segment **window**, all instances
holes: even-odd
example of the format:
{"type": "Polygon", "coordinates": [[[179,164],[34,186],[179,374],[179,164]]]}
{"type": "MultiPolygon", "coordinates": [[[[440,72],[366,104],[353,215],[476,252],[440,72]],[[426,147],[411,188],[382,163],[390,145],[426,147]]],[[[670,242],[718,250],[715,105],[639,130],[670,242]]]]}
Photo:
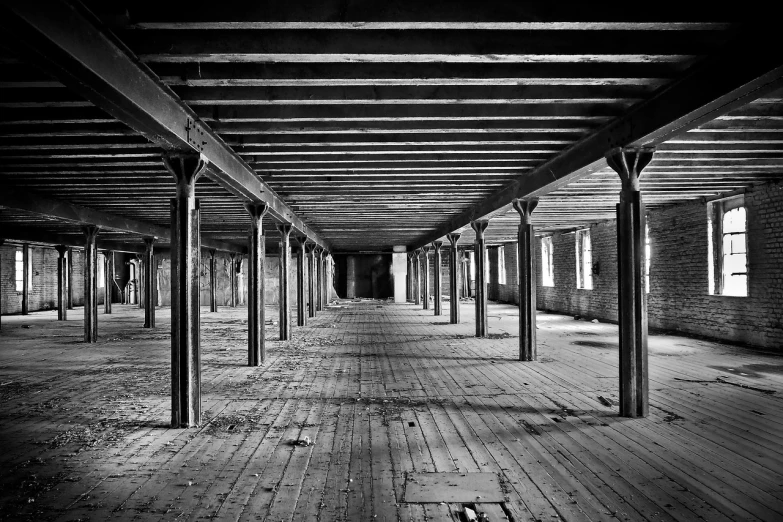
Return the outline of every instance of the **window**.
{"type": "Polygon", "coordinates": [[[644,260],[645,278],[645,287],[646,293],[650,293],[650,263],[651,251],[650,242],[649,225],[645,222],[645,256],[644,260]]]}
{"type": "Polygon", "coordinates": [[[473,251],[469,251],[469,255],[470,279],[471,281],[475,281],[476,277],[475,278],[476,273],[475,268],[476,270],[475,261],[475,256],[473,251]]]}
{"type": "Polygon", "coordinates": [[[708,224],[710,261],[709,265],[710,287],[710,294],[746,297],[748,293],[747,224],[747,214],[744,204],[744,195],[717,201],[709,205],[708,224]]]}
{"type": "Polygon", "coordinates": [[[747,256],[746,245],[747,229],[746,210],[743,206],[724,212],[722,226],[722,295],[747,296],[747,256]]]}
{"type": "Polygon", "coordinates": [[[552,236],[541,238],[542,268],[542,286],[554,287],[553,270],[553,251],[552,236]]]}
{"type": "Polygon", "coordinates": [[[17,248],[15,254],[15,286],[17,292],[23,292],[24,288],[24,256],[22,248],[17,248]]]}
{"type": "Polygon", "coordinates": [[[505,252],[504,246],[500,246],[497,248],[498,262],[498,283],[506,285],[506,277],[505,252]]]}
{"type": "Polygon", "coordinates": [[[97,259],[97,288],[103,288],[105,280],[104,269],[104,262],[105,258],[103,255],[99,255],[97,259]]]}
{"type": "Polygon", "coordinates": [[[577,288],[582,289],[592,289],[592,256],[590,236],[590,229],[576,231],[576,254],[577,276],[577,288]]]}

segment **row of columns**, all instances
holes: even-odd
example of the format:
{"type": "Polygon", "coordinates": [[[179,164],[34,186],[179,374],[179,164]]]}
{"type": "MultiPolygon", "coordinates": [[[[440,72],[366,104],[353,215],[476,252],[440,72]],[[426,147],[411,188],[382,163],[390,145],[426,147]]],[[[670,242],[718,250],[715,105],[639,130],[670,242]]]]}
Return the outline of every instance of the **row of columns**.
{"type": "MultiPolygon", "coordinates": [[[[620,416],[643,417],[648,415],[648,389],[647,342],[648,332],[646,296],[644,289],[645,212],[639,182],[643,168],[652,160],[653,148],[616,148],[606,154],[607,163],[621,177],[620,201],[617,205],[618,285],[618,315],[620,346],[620,416]]],[[[538,197],[514,199],[512,207],[519,213],[517,271],[519,314],[519,361],[534,361],[537,356],[536,333],[536,280],[534,248],[535,233],[530,217],[538,204],[538,197]]],[[[440,250],[443,242],[436,241],[408,254],[409,272],[408,296],[419,306],[423,283],[424,298],[423,309],[429,309],[429,251],[435,252],[435,286],[434,291],[435,315],[441,315],[441,267],[440,250]],[[422,255],[424,273],[420,276],[422,255]]],[[[476,284],[475,293],[475,311],[476,337],[487,336],[487,288],[485,278],[485,257],[486,247],[484,235],[489,220],[473,220],[470,224],[475,233],[474,255],[476,284]]],[[[451,324],[459,323],[458,248],[459,232],[446,236],[451,244],[450,258],[451,324]]]]}

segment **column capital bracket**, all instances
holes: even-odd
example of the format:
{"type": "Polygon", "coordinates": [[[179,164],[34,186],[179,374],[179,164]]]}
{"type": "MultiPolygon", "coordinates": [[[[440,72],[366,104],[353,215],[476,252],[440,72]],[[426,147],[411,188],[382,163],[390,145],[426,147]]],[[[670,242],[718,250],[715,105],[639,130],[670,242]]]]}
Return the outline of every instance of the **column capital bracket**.
{"type": "Polygon", "coordinates": [[[184,182],[190,184],[195,183],[200,176],[205,173],[208,163],[201,154],[192,152],[167,152],[162,155],[163,162],[168,171],[173,175],[177,182],[184,182]]]}
{"type": "Polygon", "coordinates": [[[639,181],[643,169],[649,164],[653,157],[655,151],[655,147],[618,147],[610,150],[605,155],[608,165],[620,176],[622,184],[622,191],[639,191],[639,181]]]}
{"type": "Polygon", "coordinates": [[[532,213],[539,203],[539,197],[530,197],[528,198],[517,198],[512,201],[512,206],[520,214],[521,225],[526,225],[530,224],[530,218],[532,213]]]}
{"type": "Polygon", "coordinates": [[[476,234],[476,239],[484,240],[484,233],[489,223],[489,219],[483,219],[481,220],[475,220],[470,222],[471,227],[476,234]]]}

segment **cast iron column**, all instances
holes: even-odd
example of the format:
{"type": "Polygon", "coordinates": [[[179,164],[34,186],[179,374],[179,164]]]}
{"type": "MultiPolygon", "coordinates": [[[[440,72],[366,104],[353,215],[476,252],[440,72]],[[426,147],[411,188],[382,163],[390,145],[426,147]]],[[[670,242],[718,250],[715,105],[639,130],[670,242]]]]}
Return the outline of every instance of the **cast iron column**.
{"type": "Polygon", "coordinates": [[[290,233],[292,229],[292,224],[285,223],[276,225],[281,236],[280,244],[279,273],[279,340],[285,341],[290,339],[291,333],[289,288],[290,278],[290,233]]]}
{"type": "Polygon", "coordinates": [[[98,227],[92,226],[87,226],[83,228],[85,236],[84,263],[84,342],[93,343],[97,341],[97,253],[96,238],[99,231],[98,227]]]}
{"type": "Polygon", "coordinates": [[[28,315],[29,311],[30,276],[30,248],[28,244],[23,244],[23,281],[22,302],[21,311],[22,315],[28,315]]]}
{"type": "Polygon", "coordinates": [[[305,244],[306,244],[307,237],[303,235],[297,235],[296,238],[298,244],[297,257],[297,326],[305,326],[307,323],[307,274],[306,265],[307,261],[305,244]]]}
{"type": "Polygon", "coordinates": [[[429,258],[430,245],[426,245],[422,247],[423,254],[424,252],[423,259],[422,269],[423,273],[423,309],[426,310],[430,309],[429,297],[430,293],[430,289],[429,266],[430,265],[429,258]]]}
{"type": "Polygon", "coordinates": [[[140,309],[145,309],[145,293],[144,289],[146,284],[146,273],[144,267],[143,256],[140,254],[136,254],[136,257],[138,269],[138,283],[136,286],[136,291],[138,295],[137,302],[140,309]]]}
{"type": "Polygon", "coordinates": [[[144,238],[145,245],[144,262],[146,275],[148,274],[144,281],[145,289],[144,293],[145,297],[145,317],[144,328],[155,328],[155,317],[156,295],[156,272],[157,268],[154,256],[154,244],[155,238],[144,238]]]}
{"type": "Polygon", "coordinates": [[[450,233],[446,236],[450,243],[449,262],[450,301],[450,324],[458,324],[460,321],[460,288],[461,283],[459,275],[460,273],[460,262],[457,244],[461,236],[461,233],[450,233]]]}
{"type": "Polygon", "coordinates": [[[215,249],[209,249],[210,261],[210,312],[218,312],[217,299],[217,282],[216,265],[216,261],[215,257],[216,251],[215,249]]]}
{"type": "Polygon", "coordinates": [[[243,259],[243,254],[238,254],[235,261],[232,265],[232,271],[234,272],[235,282],[235,300],[236,306],[241,306],[243,300],[243,296],[241,290],[242,269],[243,259]]]}
{"type": "Polygon", "coordinates": [[[63,321],[67,320],[67,273],[68,275],[67,259],[66,255],[69,249],[64,245],[57,245],[56,249],[59,254],[58,263],[58,320],[63,321]]]}
{"type": "Polygon", "coordinates": [[[442,241],[433,241],[434,253],[434,315],[442,315],[442,290],[441,255],[442,241]]]}
{"type": "Polygon", "coordinates": [[[474,257],[476,266],[475,269],[475,280],[476,282],[475,295],[476,337],[485,337],[487,334],[487,290],[485,278],[485,255],[486,249],[484,233],[488,225],[488,220],[482,220],[480,221],[471,221],[471,226],[475,232],[475,248],[474,257]]]}
{"type": "Polygon", "coordinates": [[[235,268],[236,264],[236,253],[232,252],[229,253],[230,261],[229,273],[230,295],[230,307],[234,309],[237,305],[237,276],[235,268]]]}
{"type": "Polygon", "coordinates": [[[462,251],[458,250],[458,256],[460,264],[461,270],[462,289],[464,297],[471,297],[471,294],[469,282],[469,257],[466,250],[462,248],[462,251]]]}
{"type": "Polygon", "coordinates": [[[639,180],[643,168],[652,160],[654,148],[616,148],[607,153],[606,158],[609,165],[619,174],[622,184],[620,202],[617,207],[618,259],[618,300],[620,359],[620,415],[626,417],[644,417],[648,415],[648,355],[647,351],[648,333],[647,306],[644,284],[645,226],[645,210],[640,191],[639,180]]]}
{"type": "Polygon", "coordinates": [[[533,243],[535,239],[533,226],[530,222],[530,217],[539,202],[537,197],[513,200],[513,206],[520,216],[520,224],[518,230],[518,270],[517,274],[519,313],[519,361],[535,361],[537,356],[536,333],[536,276],[533,243]]]}
{"type": "Polygon", "coordinates": [[[406,296],[406,301],[413,301],[413,258],[414,254],[411,252],[407,252],[407,272],[406,277],[407,281],[406,296]]]}
{"type": "Polygon", "coordinates": [[[104,251],[104,314],[112,314],[112,287],[114,279],[113,275],[114,261],[114,255],[113,251],[104,251]]]}
{"type": "Polygon", "coordinates": [[[328,299],[329,289],[328,284],[329,266],[329,262],[330,252],[324,250],[322,255],[321,288],[322,290],[320,294],[321,302],[321,309],[325,310],[328,303],[328,299]]]}
{"type": "Polygon", "coordinates": [[[315,284],[316,292],[316,311],[322,311],[323,309],[321,305],[322,301],[322,294],[323,290],[321,285],[322,279],[323,266],[322,264],[323,248],[316,246],[315,252],[315,256],[314,265],[317,266],[317,271],[315,284]]]}
{"type": "Polygon", "coordinates": [[[67,309],[73,309],[73,284],[72,286],[73,278],[73,249],[68,246],[67,255],[67,309]]]}
{"type": "MultiPolygon", "coordinates": [[[[0,299],[0,331],[2,328],[2,299],[0,299]]],[[[0,255],[0,282],[2,279],[2,255],[0,255]]],[[[0,239],[0,248],[4,244],[5,240],[1,238],[0,239]]]]}
{"type": "Polygon", "coordinates": [[[414,304],[419,305],[421,304],[421,279],[420,275],[421,269],[421,260],[422,250],[417,248],[414,252],[414,277],[415,277],[413,289],[414,289],[414,304]]]}
{"type": "Polygon", "coordinates": [[[316,305],[315,301],[316,297],[316,266],[315,253],[316,245],[307,241],[305,244],[308,264],[307,270],[308,284],[307,282],[308,290],[308,314],[311,318],[316,317],[316,305]]]}
{"type": "MultiPolygon", "coordinates": [[[[206,164],[196,153],[169,154],[163,157],[164,164],[176,180],[176,197],[171,200],[171,241],[172,305],[171,315],[172,369],[172,428],[198,426],[201,421],[200,381],[200,228],[199,202],[195,197],[195,183],[205,170],[206,164]]],[[[145,277],[152,281],[151,274],[146,270],[145,277]]],[[[145,291],[145,301],[151,300],[145,291]]]]}
{"type": "Polygon", "coordinates": [[[253,203],[245,205],[251,219],[249,246],[249,260],[247,274],[248,339],[248,366],[258,366],[265,361],[265,343],[264,326],[265,322],[264,291],[265,239],[263,232],[263,216],[268,212],[268,205],[261,203],[253,203]]]}

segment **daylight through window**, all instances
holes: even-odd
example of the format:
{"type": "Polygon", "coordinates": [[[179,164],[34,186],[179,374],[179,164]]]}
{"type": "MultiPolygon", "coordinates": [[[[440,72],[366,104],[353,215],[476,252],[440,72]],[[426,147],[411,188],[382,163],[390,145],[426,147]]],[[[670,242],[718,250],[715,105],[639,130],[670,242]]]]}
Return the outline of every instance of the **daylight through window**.
{"type": "Polygon", "coordinates": [[[590,233],[589,229],[576,231],[576,254],[577,276],[577,288],[582,289],[592,289],[592,255],[590,233]]]}
{"type": "Polygon", "coordinates": [[[542,286],[554,287],[553,268],[553,251],[552,236],[541,238],[542,268],[542,286]]]}

